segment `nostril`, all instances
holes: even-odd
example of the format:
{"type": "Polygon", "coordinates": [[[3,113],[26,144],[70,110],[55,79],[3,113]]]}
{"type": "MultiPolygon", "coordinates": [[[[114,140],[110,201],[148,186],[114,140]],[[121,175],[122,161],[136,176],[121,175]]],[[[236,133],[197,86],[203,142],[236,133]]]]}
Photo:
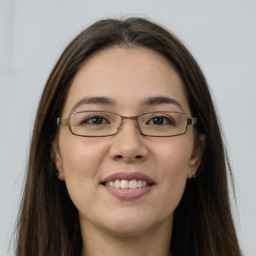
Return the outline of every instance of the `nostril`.
{"type": "Polygon", "coordinates": [[[127,155],[127,157],[120,155],[116,155],[115,158],[119,160],[125,159],[130,161],[130,160],[134,159],[135,160],[139,160],[143,159],[143,156],[141,155],[137,155],[134,157],[128,157],[127,155]]]}

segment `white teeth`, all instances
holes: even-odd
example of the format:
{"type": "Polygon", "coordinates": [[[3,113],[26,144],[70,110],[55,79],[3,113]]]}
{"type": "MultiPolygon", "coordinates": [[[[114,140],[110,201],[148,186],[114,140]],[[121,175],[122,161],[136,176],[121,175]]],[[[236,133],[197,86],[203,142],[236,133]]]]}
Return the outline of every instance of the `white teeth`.
{"type": "Polygon", "coordinates": [[[120,188],[120,181],[119,180],[115,180],[114,185],[115,188],[120,188]]]}
{"type": "Polygon", "coordinates": [[[105,184],[106,185],[110,187],[126,189],[134,189],[148,186],[146,181],[138,180],[132,179],[134,180],[127,181],[129,180],[121,180],[110,181],[105,184]]]}
{"type": "Polygon", "coordinates": [[[129,182],[126,180],[121,180],[120,187],[123,188],[129,188],[129,182]]]}
{"type": "Polygon", "coordinates": [[[129,182],[129,187],[130,189],[134,189],[137,188],[137,180],[132,180],[130,181],[129,182]]]}

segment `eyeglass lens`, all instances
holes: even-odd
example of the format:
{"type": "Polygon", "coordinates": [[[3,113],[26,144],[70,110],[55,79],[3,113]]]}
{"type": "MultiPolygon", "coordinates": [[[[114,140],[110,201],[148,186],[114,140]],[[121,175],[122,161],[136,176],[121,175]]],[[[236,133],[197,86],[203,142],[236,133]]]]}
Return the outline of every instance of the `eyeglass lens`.
{"type": "MultiPolygon", "coordinates": [[[[101,136],[106,136],[116,134],[124,121],[123,119],[136,119],[133,117],[123,117],[117,114],[111,112],[97,111],[84,111],[80,112],[73,112],[70,116],[70,128],[72,133],[77,135],[84,136],[89,136],[94,137],[101,136]]],[[[173,112],[151,112],[149,113],[144,113],[137,116],[137,122],[140,130],[142,134],[150,136],[173,136],[185,133],[187,125],[187,116],[185,113],[173,112]]]]}

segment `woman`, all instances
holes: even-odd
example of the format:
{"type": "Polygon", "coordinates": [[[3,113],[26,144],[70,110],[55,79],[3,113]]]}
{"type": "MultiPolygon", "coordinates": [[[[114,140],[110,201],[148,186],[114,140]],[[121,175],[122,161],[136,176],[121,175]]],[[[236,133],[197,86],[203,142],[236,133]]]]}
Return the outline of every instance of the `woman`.
{"type": "Polygon", "coordinates": [[[124,20],[102,20],[89,27],[74,39],[61,56],[50,75],[42,95],[33,132],[27,178],[19,221],[17,255],[156,255],[160,256],[225,255],[235,256],[241,255],[232,219],[228,196],[227,173],[228,160],[223,145],[220,130],[211,97],[204,77],[196,62],[188,51],[177,38],[163,28],[147,20],[138,18],[131,18],[124,20]]]}

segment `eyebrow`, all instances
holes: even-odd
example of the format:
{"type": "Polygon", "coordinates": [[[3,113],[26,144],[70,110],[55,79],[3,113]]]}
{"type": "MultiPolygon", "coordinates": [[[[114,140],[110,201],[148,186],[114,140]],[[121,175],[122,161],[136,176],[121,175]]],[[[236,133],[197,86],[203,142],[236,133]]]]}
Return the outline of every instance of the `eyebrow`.
{"type": "Polygon", "coordinates": [[[143,101],[142,104],[143,105],[150,105],[150,106],[154,105],[171,104],[178,106],[183,112],[183,109],[180,103],[177,101],[175,99],[164,96],[159,96],[157,97],[150,97],[143,101]]]}
{"type": "Polygon", "coordinates": [[[73,111],[79,107],[79,106],[84,105],[115,105],[116,103],[113,99],[106,97],[96,96],[94,97],[86,97],[77,102],[72,109],[72,111],[73,111]]]}
{"type": "MultiPolygon", "coordinates": [[[[78,101],[74,106],[71,111],[72,112],[76,110],[79,106],[84,105],[108,105],[112,106],[116,105],[116,101],[108,97],[96,96],[92,97],[86,97],[78,101]]],[[[183,109],[180,103],[177,101],[175,99],[164,96],[157,96],[155,97],[150,97],[144,100],[141,104],[141,106],[147,105],[149,106],[153,106],[167,104],[172,104],[178,106],[183,112],[183,109]]]]}

